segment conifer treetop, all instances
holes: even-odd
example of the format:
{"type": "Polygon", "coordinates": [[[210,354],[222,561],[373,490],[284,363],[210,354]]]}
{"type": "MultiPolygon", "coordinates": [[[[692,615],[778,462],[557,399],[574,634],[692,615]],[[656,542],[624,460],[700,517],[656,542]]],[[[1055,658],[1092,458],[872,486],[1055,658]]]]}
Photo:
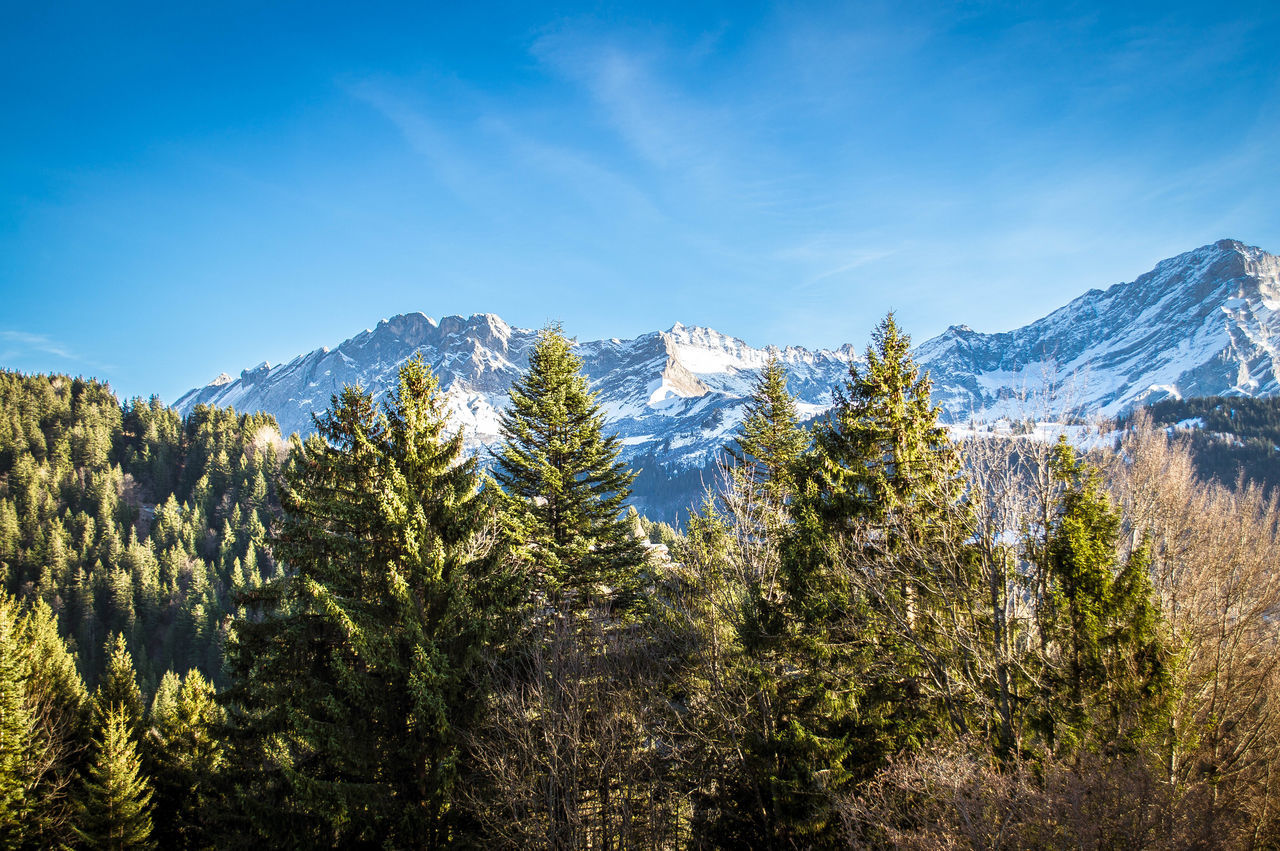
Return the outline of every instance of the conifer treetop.
{"type": "Polygon", "coordinates": [[[910,337],[901,331],[892,312],[877,325],[866,353],[866,368],[851,363],[845,386],[835,391],[835,405],[831,417],[816,430],[815,438],[827,461],[823,471],[834,491],[845,494],[861,506],[854,513],[883,513],[929,503],[952,504],[958,500],[961,486],[958,459],[945,429],[938,422],[940,408],[931,404],[931,382],[928,373],[921,373],[910,353],[910,337]]]}
{"type": "Polygon", "coordinates": [[[620,514],[635,476],[619,458],[621,445],[617,435],[606,434],[604,413],[581,370],[583,365],[557,323],[544,328],[530,357],[529,370],[510,390],[510,406],[499,421],[504,443],[496,452],[494,477],[508,498],[507,515],[518,529],[514,533],[536,557],[553,586],[588,586],[598,582],[615,585],[645,559],[643,553],[620,514]]]}
{"type": "Polygon", "coordinates": [[[736,437],[737,449],[732,454],[737,462],[751,466],[753,477],[760,482],[769,482],[784,488],[791,475],[791,469],[809,442],[808,436],[798,423],[795,399],[788,390],[786,369],[776,355],[772,354],[754,384],[752,394],[745,406],[743,418],[736,437]]]}
{"type": "Polygon", "coordinates": [[[151,810],[152,789],[141,770],[141,763],[129,730],[130,721],[119,706],[111,706],[106,712],[99,735],[94,741],[94,758],[84,783],[84,799],[81,805],[80,824],[75,830],[85,847],[95,849],[148,849],[154,847],[151,838],[152,827],[151,810]]]}

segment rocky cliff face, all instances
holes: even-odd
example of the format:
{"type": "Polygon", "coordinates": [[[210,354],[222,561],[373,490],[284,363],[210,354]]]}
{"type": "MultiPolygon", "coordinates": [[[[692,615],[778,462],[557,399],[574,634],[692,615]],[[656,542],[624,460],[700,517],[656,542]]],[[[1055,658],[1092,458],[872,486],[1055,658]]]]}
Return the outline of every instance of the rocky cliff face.
{"type": "MultiPolygon", "coordinates": [[[[983,334],[961,324],[918,346],[915,357],[933,376],[935,401],[950,422],[1067,411],[1113,415],[1139,403],[1173,395],[1272,395],[1279,390],[1274,370],[1275,345],[1280,336],[1280,260],[1260,249],[1224,240],[1164,261],[1135,281],[1088,292],[1040,320],[1007,333],[983,334]],[[1054,399],[1027,402],[1048,387],[1054,388],[1054,399]]],[[[817,416],[831,404],[831,394],[860,356],[850,344],[835,350],[756,348],[712,329],[680,325],[627,340],[582,341],[576,349],[631,461],[676,475],[706,467],[718,449],[730,440],[757,372],[772,353],[786,364],[803,416],[817,416]]],[[[331,349],[322,348],[275,367],[265,364],[186,393],[175,405],[183,413],[200,403],[272,412],[285,432],[311,430],[311,415],[324,409],[344,385],[358,383],[381,395],[393,385],[400,364],[419,351],[432,366],[449,396],[452,415],[476,451],[497,439],[497,418],[513,380],[525,369],[537,332],[512,327],[493,314],[433,319],[417,312],[387,319],[331,349]]],[[[672,504],[685,504],[692,494],[661,496],[639,493],[637,498],[656,516],[670,516],[672,504]]]]}
{"type": "Polygon", "coordinates": [[[1164,261],[1133,282],[1090,291],[1038,321],[1009,332],[986,335],[958,325],[919,346],[916,357],[933,373],[936,400],[954,421],[973,414],[985,419],[1019,409],[1022,396],[1051,383],[1061,387],[1062,404],[1072,404],[1083,412],[1111,416],[1139,403],[1172,396],[1235,395],[1272,395],[1278,391],[1273,365],[1280,320],[1275,311],[1280,302],[1280,260],[1260,249],[1226,239],[1164,261]]]}

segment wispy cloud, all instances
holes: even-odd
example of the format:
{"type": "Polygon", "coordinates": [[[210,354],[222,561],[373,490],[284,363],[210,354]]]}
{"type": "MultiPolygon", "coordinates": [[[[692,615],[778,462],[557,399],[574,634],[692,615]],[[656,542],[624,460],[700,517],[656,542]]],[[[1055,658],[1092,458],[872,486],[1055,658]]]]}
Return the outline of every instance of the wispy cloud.
{"type": "Polygon", "coordinates": [[[610,130],[669,197],[678,197],[682,206],[694,203],[768,206],[781,178],[790,169],[757,139],[759,128],[752,120],[754,107],[735,98],[674,82],[680,76],[699,76],[699,64],[707,58],[705,38],[688,45],[653,40],[633,33],[615,33],[603,39],[596,34],[566,26],[540,37],[531,47],[532,55],[548,72],[578,88],[595,108],[597,120],[610,130]]]}
{"type": "Polygon", "coordinates": [[[491,211],[499,207],[495,202],[504,193],[491,170],[482,167],[473,148],[467,144],[474,132],[462,133],[457,125],[446,128],[428,110],[410,96],[397,91],[395,87],[370,80],[363,80],[344,85],[348,94],[372,108],[395,127],[412,150],[422,158],[439,182],[458,200],[477,210],[491,211]]]}
{"type": "Polygon", "coordinates": [[[44,335],[19,331],[5,330],[0,332],[0,340],[5,343],[5,350],[2,356],[4,360],[8,361],[32,352],[51,355],[68,360],[76,361],[81,360],[64,345],[44,335]]]}
{"type": "Polygon", "coordinates": [[[65,362],[60,369],[73,364],[105,373],[116,369],[113,365],[99,362],[76,353],[73,349],[57,340],[46,335],[16,330],[0,330],[0,364],[18,365],[22,368],[46,369],[41,363],[51,356],[65,362]]]}

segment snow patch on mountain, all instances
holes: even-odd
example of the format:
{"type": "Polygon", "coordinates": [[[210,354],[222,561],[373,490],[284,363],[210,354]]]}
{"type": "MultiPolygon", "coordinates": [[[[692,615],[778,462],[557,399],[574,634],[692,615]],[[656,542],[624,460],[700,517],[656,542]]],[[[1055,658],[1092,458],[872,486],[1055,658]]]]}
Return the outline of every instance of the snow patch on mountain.
{"type": "MultiPolygon", "coordinates": [[[[934,400],[947,422],[1062,419],[1073,411],[1112,416],[1146,400],[1197,395],[1272,395],[1280,391],[1275,372],[1276,349],[1280,341],[1280,258],[1233,240],[1223,240],[1164,261],[1134,281],[1087,292],[1034,323],[1006,332],[986,334],[958,324],[916,347],[915,359],[932,374],[934,400]]],[[[575,349],[629,460],[646,459],[672,471],[705,466],[732,437],[758,372],[773,355],[786,365],[802,418],[818,417],[830,407],[833,392],[861,357],[851,344],[836,350],[758,347],[710,328],[677,323],[666,331],[577,343],[575,349]]],[[[184,414],[201,403],[274,413],[284,432],[311,432],[313,419],[345,385],[359,383],[380,397],[393,387],[401,363],[420,353],[440,378],[452,417],[473,450],[496,441],[510,385],[525,369],[538,332],[511,326],[494,314],[432,318],[420,312],[388,318],[333,348],[321,348],[274,367],[264,362],[234,379],[226,373],[181,397],[175,405],[184,414]]],[[[863,317],[851,326],[863,334],[872,321],[863,317]]]]}

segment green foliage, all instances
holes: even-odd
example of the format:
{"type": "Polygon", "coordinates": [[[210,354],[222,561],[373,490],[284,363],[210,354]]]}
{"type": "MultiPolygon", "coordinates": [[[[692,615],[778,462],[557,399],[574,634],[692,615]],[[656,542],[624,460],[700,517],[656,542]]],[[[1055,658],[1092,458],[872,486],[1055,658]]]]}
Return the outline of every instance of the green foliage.
{"type": "Polygon", "coordinates": [[[155,838],[161,846],[186,848],[217,847],[217,837],[213,829],[215,810],[221,804],[218,791],[226,760],[226,749],[221,735],[226,713],[218,704],[213,686],[198,670],[191,670],[183,681],[172,672],[166,673],[153,701],[144,746],[144,762],[153,781],[155,838]]]}
{"type": "Polygon", "coordinates": [[[544,328],[529,359],[529,372],[512,386],[509,406],[499,423],[505,443],[496,451],[494,476],[504,491],[503,514],[508,526],[508,538],[536,573],[539,592],[560,603],[576,598],[580,604],[606,594],[624,602],[636,591],[637,572],[644,562],[644,553],[621,515],[634,476],[619,459],[620,439],[604,433],[604,414],[580,369],[582,365],[558,326],[544,328]]]}
{"type": "Polygon", "coordinates": [[[1121,745],[1154,732],[1168,706],[1169,653],[1162,643],[1148,572],[1149,556],[1145,545],[1136,549],[1123,566],[1117,564],[1117,539],[1121,518],[1111,504],[1096,470],[1079,459],[1063,437],[1055,448],[1051,470],[1063,486],[1042,558],[1039,590],[1045,598],[1037,609],[1045,671],[1037,726],[1050,748],[1067,754],[1084,744],[1121,745]]]}
{"type": "Polygon", "coordinates": [[[116,635],[106,643],[107,667],[103,677],[93,695],[94,725],[100,728],[104,726],[106,717],[113,712],[124,719],[132,735],[137,736],[140,731],[144,716],[144,704],[132,658],[122,635],[116,635]]]}
{"type": "Polygon", "coordinates": [[[55,622],[47,607],[38,603],[24,612],[10,599],[0,597],[0,632],[4,633],[0,649],[0,696],[7,705],[15,694],[12,685],[16,674],[21,700],[16,710],[0,709],[0,727],[4,728],[0,750],[6,794],[12,791],[9,757],[19,756],[18,778],[22,789],[22,819],[15,823],[0,818],[0,847],[54,847],[70,841],[71,807],[70,793],[89,741],[86,689],[75,668],[75,661],[58,635],[55,622]]]}
{"type": "Polygon", "coordinates": [[[794,397],[788,392],[786,370],[776,356],[771,356],[754,385],[752,395],[744,407],[743,420],[736,434],[736,447],[732,452],[733,458],[753,480],[777,492],[788,496],[793,485],[796,464],[809,443],[810,437],[799,425],[794,397]]]}
{"type": "Polygon", "coordinates": [[[910,354],[910,338],[900,331],[891,313],[877,327],[865,354],[866,368],[851,363],[847,385],[836,392],[833,413],[815,429],[816,450],[808,484],[818,498],[812,502],[820,517],[835,530],[867,520],[885,523],[900,518],[910,521],[905,527],[926,535],[932,522],[956,504],[962,491],[958,458],[930,400],[931,384],[928,374],[921,375],[910,354]]]}
{"type": "MultiPolygon", "coordinates": [[[[876,329],[862,369],[855,363],[828,419],[815,428],[813,451],[805,458],[782,562],[781,582],[787,617],[795,623],[793,656],[803,673],[789,684],[796,707],[789,726],[795,756],[805,755],[804,770],[822,776],[829,791],[870,774],[891,755],[945,732],[964,733],[965,720],[946,686],[953,668],[963,663],[940,627],[954,602],[972,592],[961,551],[967,528],[958,458],[931,405],[929,378],[920,374],[910,356],[910,343],[890,314],[876,329]]],[[[813,831],[831,831],[832,814],[818,806],[805,815],[813,831]]]]}
{"type": "Polygon", "coordinates": [[[129,728],[131,721],[114,705],[105,715],[99,733],[95,738],[93,759],[84,780],[84,790],[76,832],[82,846],[89,849],[145,849],[154,847],[152,840],[151,800],[153,792],[148,781],[141,771],[141,763],[129,728]]]}
{"type": "Polygon", "coordinates": [[[506,585],[476,540],[487,513],[478,495],[474,460],[462,460],[462,435],[447,436],[445,402],[430,371],[417,359],[402,367],[398,389],[381,412],[364,390],[349,387],[317,421],[318,435],[310,439],[290,469],[282,496],[286,519],[273,547],[287,575],[243,596],[250,614],[236,622],[230,662],[235,678],[229,705],[242,739],[237,768],[242,779],[241,799],[256,832],[268,838],[311,844],[445,844],[458,832],[460,815],[453,799],[459,771],[461,737],[476,711],[480,650],[500,627],[494,608],[506,585]]]}
{"type": "Polygon", "coordinates": [[[713,696],[697,719],[701,740],[712,744],[696,751],[704,775],[717,777],[714,786],[697,791],[695,825],[700,841],[719,847],[745,847],[763,838],[770,846],[817,845],[833,841],[830,794],[848,777],[842,763],[847,751],[846,740],[830,723],[840,711],[840,699],[817,661],[828,649],[813,640],[812,621],[805,618],[782,570],[781,548],[790,531],[789,505],[794,489],[796,466],[809,438],[799,427],[782,365],[772,359],[757,382],[743,422],[722,472],[723,488],[690,523],[682,558],[693,567],[696,584],[691,591],[700,612],[701,667],[713,696]]]}
{"type": "MultiPolygon", "coordinates": [[[[1096,793],[1138,795],[1115,778],[1155,778],[1181,752],[1170,731],[1212,729],[1215,718],[1170,721],[1176,688],[1188,688],[1151,585],[1148,546],[1118,541],[1123,524],[1098,472],[1062,443],[1040,470],[1038,444],[1014,440],[1005,496],[1017,502],[1034,489],[1042,511],[982,519],[990,479],[965,478],[902,332],[889,315],[812,436],[799,425],[781,364],[771,360],[757,382],[719,492],[689,519],[688,536],[623,508],[633,483],[570,343],[556,326],[544,330],[504,417],[493,486],[481,490],[475,462],[447,429],[445,399],[426,365],[410,360],[385,403],[349,387],[317,421],[318,436],[284,445],[269,417],[198,407],[185,420],[153,398],[121,405],[104,385],[76,378],[0,373],[0,739],[0,847],[457,846],[542,843],[554,847],[839,847],[849,823],[877,842],[910,834],[950,787],[944,770],[912,784],[922,754],[964,752],[1022,800],[1077,800],[1049,787],[1055,777],[1100,772],[1074,817],[1085,825],[1096,793]]],[[[1265,403],[1213,399],[1172,410],[1252,439],[1275,438],[1265,403]]],[[[643,471],[651,494],[701,470],[670,475],[655,464],[643,471]]],[[[1246,664],[1262,684],[1274,679],[1264,654],[1246,664]]],[[[1007,812],[983,808],[976,820],[999,825],[1007,812]]],[[[1164,559],[1180,542],[1160,540],[1164,559]]]]}
{"type": "MultiPolygon", "coordinates": [[[[1280,398],[1201,397],[1185,399],[1166,399],[1147,407],[1154,424],[1170,428],[1186,420],[1201,419],[1204,426],[1179,433],[1189,438],[1193,460],[1200,477],[1207,481],[1215,480],[1233,488],[1242,477],[1245,483],[1255,483],[1270,492],[1280,481],[1280,398]]],[[[1127,417],[1117,425],[1124,428],[1128,423],[1127,417]]]]}
{"type": "Polygon", "coordinates": [[[38,802],[34,798],[35,777],[33,764],[40,758],[37,721],[29,701],[16,631],[18,627],[15,608],[7,598],[0,598],[0,846],[7,848],[19,847],[31,812],[38,802]]]}
{"type": "Polygon", "coordinates": [[[272,481],[280,464],[282,446],[270,416],[198,407],[185,421],[154,398],[121,406],[104,384],[61,376],[27,376],[0,371],[0,577],[7,592],[46,603],[58,618],[61,633],[73,641],[82,674],[92,683],[100,677],[109,659],[100,650],[108,636],[122,634],[134,657],[142,686],[151,687],[167,669],[195,665],[216,682],[221,678],[221,641],[231,605],[234,560],[242,561],[242,583],[253,584],[275,572],[265,531],[277,509],[272,481]],[[244,563],[253,563],[254,575],[244,576],[244,563]]]}

